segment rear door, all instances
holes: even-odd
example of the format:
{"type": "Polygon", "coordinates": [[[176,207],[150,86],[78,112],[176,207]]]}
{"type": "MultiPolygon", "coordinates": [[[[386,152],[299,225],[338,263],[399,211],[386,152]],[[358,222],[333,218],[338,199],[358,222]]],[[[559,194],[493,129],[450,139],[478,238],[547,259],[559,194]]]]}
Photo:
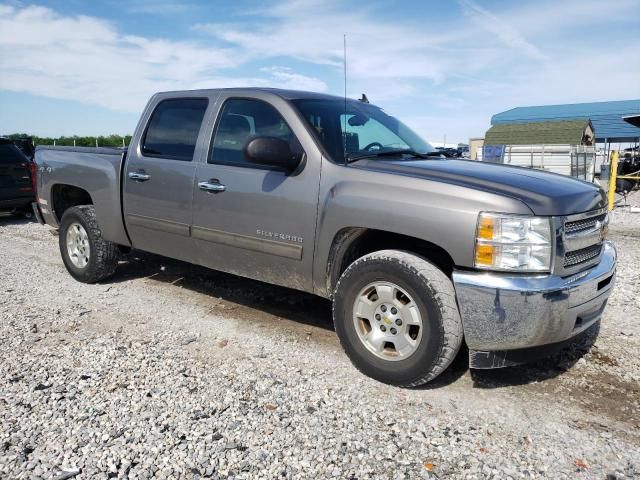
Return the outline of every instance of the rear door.
{"type": "Polygon", "coordinates": [[[32,201],[34,194],[31,183],[31,176],[29,166],[30,161],[19,148],[9,141],[0,139],[0,207],[11,208],[27,205],[32,201]]]}
{"type": "Polygon", "coordinates": [[[144,130],[136,132],[136,139],[131,143],[137,147],[129,150],[124,174],[123,201],[125,220],[132,243],[135,248],[192,262],[190,231],[192,216],[192,198],[197,159],[206,153],[206,147],[198,143],[209,103],[207,96],[193,97],[159,99],[146,114],[148,118],[144,130]]]}
{"type": "Polygon", "coordinates": [[[321,160],[318,150],[289,104],[280,98],[266,97],[257,92],[240,97],[228,92],[221,95],[218,102],[220,106],[208,157],[198,166],[194,199],[194,214],[192,232],[199,263],[217,269],[310,292],[321,160]],[[289,142],[292,150],[305,154],[302,170],[293,173],[249,163],[244,156],[244,149],[249,141],[256,136],[269,136],[281,138],[289,142]],[[217,191],[209,189],[211,185],[217,186],[217,191]]]}

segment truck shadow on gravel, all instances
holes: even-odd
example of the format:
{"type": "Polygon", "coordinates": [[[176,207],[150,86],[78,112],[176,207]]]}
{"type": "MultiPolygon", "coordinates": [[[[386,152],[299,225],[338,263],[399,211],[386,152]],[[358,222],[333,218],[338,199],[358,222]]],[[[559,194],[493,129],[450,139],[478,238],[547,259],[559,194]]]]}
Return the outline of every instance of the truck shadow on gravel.
{"type": "MultiPolygon", "coordinates": [[[[209,297],[217,302],[217,311],[251,321],[264,321],[265,314],[299,324],[319,328],[327,332],[333,332],[332,314],[330,301],[314,295],[245,278],[145,252],[134,251],[123,257],[116,275],[104,283],[118,283],[136,279],[145,279],[186,289],[209,297]]],[[[417,389],[438,389],[454,383],[469,373],[474,388],[490,389],[521,385],[549,380],[565,373],[591,349],[599,333],[599,322],[551,356],[525,365],[492,370],[469,370],[468,349],[464,345],[451,366],[435,380],[417,389]]]]}
{"type": "Polygon", "coordinates": [[[137,278],[144,278],[162,283],[175,285],[220,301],[222,307],[220,313],[227,311],[233,315],[246,316],[249,310],[255,310],[298,323],[316,327],[329,331],[333,331],[331,304],[328,300],[310,294],[249,279],[149,253],[134,251],[124,257],[115,276],[104,283],[118,283],[137,278]]]}

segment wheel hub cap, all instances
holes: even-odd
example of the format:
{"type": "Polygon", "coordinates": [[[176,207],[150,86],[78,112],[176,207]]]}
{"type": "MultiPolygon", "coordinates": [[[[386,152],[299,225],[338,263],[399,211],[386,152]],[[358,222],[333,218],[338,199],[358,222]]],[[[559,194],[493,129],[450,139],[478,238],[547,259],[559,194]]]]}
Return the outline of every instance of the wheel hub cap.
{"type": "Polygon", "coordinates": [[[390,282],[374,282],[362,289],[356,298],[353,311],[353,320],[356,331],[361,341],[368,350],[379,358],[391,361],[403,360],[414,354],[422,339],[423,324],[421,315],[417,305],[408,293],[397,285],[390,282]]]}
{"type": "Polygon", "coordinates": [[[83,226],[78,223],[72,223],[67,231],[66,240],[68,255],[72,263],[79,268],[84,268],[89,263],[90,257],[90,249],[88,236],[86,231],[83,226]]]}

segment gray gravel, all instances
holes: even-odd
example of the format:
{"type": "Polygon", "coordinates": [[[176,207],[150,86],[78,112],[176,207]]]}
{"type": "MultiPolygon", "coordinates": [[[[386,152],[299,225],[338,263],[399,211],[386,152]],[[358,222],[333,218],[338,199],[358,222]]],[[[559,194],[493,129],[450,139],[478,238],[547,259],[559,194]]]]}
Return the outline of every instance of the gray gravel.
{"type": "Polygon", "coordinates": [[[329,304],[321,299],[145,254],[131,254],[112,281],[92,286],[75,283],[62,267],[55,239],[44,226],[7,217],[0,218],[0,478],[37,479],[153,478],[320,479],[509,478],[640,478],[640,214],[616,211],[611,231],[620,253],[618,283],[594,345],[594,331],[554,358],[523,367],[488,372],[467,370],[462,357],[448,374],[427,389],[405,390],[384,386],[357,373],[343,353],[331,329],[329,304]]]}

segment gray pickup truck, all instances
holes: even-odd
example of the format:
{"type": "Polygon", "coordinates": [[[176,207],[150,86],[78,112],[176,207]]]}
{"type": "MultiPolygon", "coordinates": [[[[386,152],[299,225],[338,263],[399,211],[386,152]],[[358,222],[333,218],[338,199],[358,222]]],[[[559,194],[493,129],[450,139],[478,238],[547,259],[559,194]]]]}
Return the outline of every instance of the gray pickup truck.
{"type": "Polygon", "coordinates": [[[103,280],[115,273],[119,255],[131,247],[332,299],[334,328],[351,362],[364,373],[385,383],[411,387],[431,381],[449,366],[465,340],[472,368],[495,368],[521,363],[579,334],[600,319],[615,282],[616,251],[606,239],[608,219],[604,192],[593,184],[531,169],[444,158],[399,120],[366,102],[307,92],[249,88],[172,92],[153,95],[143,113],[128,149],[42,147],[37,149],[37,201],[33,207],[39,220],[58,230],[60,250],[66,268],[75,279],[89,283],[103,280]]]}

